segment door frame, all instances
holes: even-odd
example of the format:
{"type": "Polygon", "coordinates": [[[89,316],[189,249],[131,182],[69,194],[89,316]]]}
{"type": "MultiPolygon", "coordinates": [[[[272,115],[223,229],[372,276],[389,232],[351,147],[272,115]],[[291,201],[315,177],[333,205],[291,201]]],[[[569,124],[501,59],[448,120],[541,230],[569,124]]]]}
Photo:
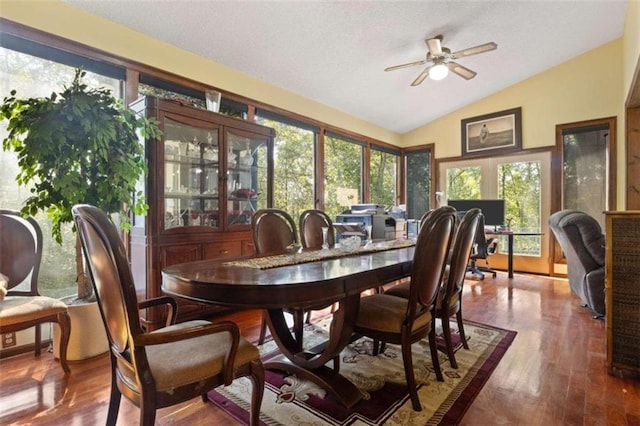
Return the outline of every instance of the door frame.
{"type": "MultiPolygon", "coordinates": [[[[616,143],[617,137],[617,119],[615,116],[598,119],[588,120],[570,123],[565,123],[556,125],[556,138],[555,145],[552,151],[551,166],[551,170],[552,174],[551,179],[552,194],[561,194],[551,198],[551,214],[562,209],[563,191],[563,165],[564,159],[563,144],[563,133],[567,130],[604,126],[608,126],[609,130],[609,136],[607,140],[606,153],[607,182],[606,191],[606,203],[605,210],[616,210],[617,200],[617,165],[616,161],[617,155],[616,143]]],[[[566,265],[566,261],[562,255],[562,251],[554,236],[551,234],[549,251],[552,255],[549,258],[549,268],[551,276],[564,275],[566,274],[556,272],[556,265],[566,265]]]]}

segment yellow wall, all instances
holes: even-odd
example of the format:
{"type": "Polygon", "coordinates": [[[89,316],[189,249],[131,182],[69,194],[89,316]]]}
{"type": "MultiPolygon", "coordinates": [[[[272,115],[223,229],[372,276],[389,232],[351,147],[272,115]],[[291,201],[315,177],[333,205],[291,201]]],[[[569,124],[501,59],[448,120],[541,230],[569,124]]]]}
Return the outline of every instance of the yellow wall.
{"type": "Polygon", "coordinates": [[[32,27],[126,58],[231,92],[294,112],[340,128],[348,129],[354,132],[396,145],[400,145],[400,135],[332,108],[261,81],[255,78],[217,63],[206,60],[191,53],[80,10],[58,0],[34,1],[12,0],[0,0],[0,17],[32,27]]]}
{"type": "Polygon", "coordinates": [[[629,0],[625,24],[623,42],[623,72],[624,90],[625,96],[630,92],[634,74],[640,65],[640,1],[636,0],[629,0]]]}

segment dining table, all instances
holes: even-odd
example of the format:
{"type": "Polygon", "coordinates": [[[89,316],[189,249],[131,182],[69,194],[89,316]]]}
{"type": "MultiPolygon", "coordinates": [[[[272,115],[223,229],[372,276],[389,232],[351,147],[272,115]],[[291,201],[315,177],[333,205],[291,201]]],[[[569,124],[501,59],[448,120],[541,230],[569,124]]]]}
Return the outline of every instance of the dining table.
{"type": "Polygon", "coordinates": [[[245,309],[260,308],[266,311],[267,322],[281,355],[266,362],[264,368],[284,371],[313,382],[326,390],[349,409],[363,398],[362,392],[339,371],[339,354],[354,337],[353,328],[358,315],[360,297],[364,290],[377,288],[384,284],[410,276],[412,267],[415,240],[404,239],[378,242],[358,247],[354,252],[347,252],[338,248],[252,257],[234,260],[204,260],[172,265],[162,270],[162,290],[166,294],[195,301],[245,309]],[[298,340],[286,322],[285,312],[294,309],[309,309],[324,305],[329,306],[337,302],[337,308],[333,311],[326,341],[312,347],[304,347],[303,341],[298,340]]]}

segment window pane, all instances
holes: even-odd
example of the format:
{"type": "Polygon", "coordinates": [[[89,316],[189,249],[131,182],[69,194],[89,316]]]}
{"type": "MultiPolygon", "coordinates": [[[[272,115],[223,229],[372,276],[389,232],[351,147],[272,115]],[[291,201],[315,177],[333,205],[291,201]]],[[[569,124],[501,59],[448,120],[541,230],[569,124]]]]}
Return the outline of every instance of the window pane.
{"type": "MultiPolygon", "coordinates": [[[[15,89],[19,98],[46,96],[61,90],[72,82],[75,72],[73,67],[46,60],[0,47],[0,78],[5,95],[15,89]]],[[[35,216],[43,232],[43,256],[39,276],[39,289],[41,294],[53,297],[62,297],[76,294],[75,234],[71,232],[71,223],[62,227],[63,243],[60,247],[51,236],[52,224],[45,214],[41,213],[35,216]]],[[[19,186],[14,180],[19,170],[15,153],[2,150],[0,154],[0,207],[19,210],[30,193],[28,188],[19,186]]],[[[91,87],[102,87],[110,89],[116,97],[121,97],[119,80],[87,72],[84,82],[91,87]]],[[[6,138],[6,122],[0,126],[0,138],[6,138]]]]}
{"type": "Polygon", "coordinates": [[[325,182],[325,212],[332,218],[354,205],[361,202],[362,168],[362,162],[363,146],[337,137],[325,136],[325,145],[324,150],[325,160],[324,164],[325,182]]]}
{"type": "Polygon", "coordinates": [[[406,203],[407,219],[420,219],[430,208],[431,186],[431,150],[425,150],[427,151],[410,152],[406,154],[406,187],[407,196],[406,203]]]}
{"type": "Polygon", "coordinates": [[[303,210],[314,208],[314,154],[315,132],[273,120],[256,117],[256,122],[275,129],[276,137],[274,144],[274,202],[273,207],[287,211],[296,221],[303,210]]]}
{"type": "Polygon", "coordinates": [[[397,172],[399,156],[394,154],[384,152],[372,149],[370,160],[370,198],[372,202],[384,206],[389,209],[395,206],[397,202],[397,172]]]}
{"type": "MultiPolygon", "coordinates": [[[[514,231],[521,232],[538,232],[541,228],[541,178],[540,174],[541,164],[537,161],[530,162],[519,162],[500,164],[498,170],[498,198],[505,199],[505,215],[506,225],[514,231]]],[[[514,254],[540,256],[540,236],[514,236],[514,254]]],[[[506,237],[501,237],[501,252],[508,252],[506,237]]]]}
{"type": "Polygon", "coordinates": [[[606,169],[608,128],[585,131],[576,131],[563,134],[563,208],[580,210],[586,212],[600,222],[601,228],[605,228],[603,211],[607,210],[606,197],[607,173],[606,169]]]}
{"type": "Polygon", "coordinates": [[[447,169],[447,188],[446,193],[447,199],[481,199],[481,169],[479,166],[475,167],[469,167],[451,168],[447,169]]]}
{"type": "Polygon", "coordinates": [[[204,97],[204,93],[202,93],[202,99],[195,93],[185,93],[175,88],[162,85],[156,85],[140,83],[139,86],[139,96],[152,96],[166,99],[170,99],[181,102],[186,105],[192,106],[204,109],[206,109],[206,105],[204,97]]]}

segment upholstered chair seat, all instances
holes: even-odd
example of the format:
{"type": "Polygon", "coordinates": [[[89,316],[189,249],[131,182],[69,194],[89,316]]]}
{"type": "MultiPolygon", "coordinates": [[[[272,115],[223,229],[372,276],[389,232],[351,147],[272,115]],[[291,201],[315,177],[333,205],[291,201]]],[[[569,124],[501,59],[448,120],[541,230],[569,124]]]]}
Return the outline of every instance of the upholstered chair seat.
{"type": "Polygon", "coordinates": [[[57,316],[58,314],[67,312],[68,306],[60,300],[43,296],[6,296],[0,305],[0,324],[3,326],[15,325],[21,323],[36,321],[43,317],[53,315],[57,316]]]}
{"type": "MultiPolygon", "coordinates": [[[[213,375],[221,374],[223,372],[225,356],[231,343],[231,337],[226,333],[216,333],[195,338],[164,344],[149,346],[145,349],[150,371],[153,376],[156,387],[156,392],[169,394],[183,386],[205,380],[213,375]],[[207,352],[201,349],[207,347],[207,352]]],[[[234,370],[259,358],[259,350],[245,339],[240,339],[234,362],[234,370]]],[[[207,321],[201,320],[194,320],[168,326],[154,331],[149,334],[166,334],[211,324],[207,321]]],[[[118,369],[126,377],[122,377],[135,387],[136,381],[136,372],[130,368],[130,363],[119,360],[118,369]]]]}
{"type": "MultiPolygon", "coordinates": [[[[361,329],[370,329],[384,332],[395,333],[400,333],[404,322],[406,318],[408,299],[384,294],[376,294],[361,298],[358,318],[355,325],[361,329]]],[[[427,326],[432,319],[431,313],[427,310],[423,309],[420,313],[416,315],[412,325],[412,331],[414,331],[427,326]]]]}

